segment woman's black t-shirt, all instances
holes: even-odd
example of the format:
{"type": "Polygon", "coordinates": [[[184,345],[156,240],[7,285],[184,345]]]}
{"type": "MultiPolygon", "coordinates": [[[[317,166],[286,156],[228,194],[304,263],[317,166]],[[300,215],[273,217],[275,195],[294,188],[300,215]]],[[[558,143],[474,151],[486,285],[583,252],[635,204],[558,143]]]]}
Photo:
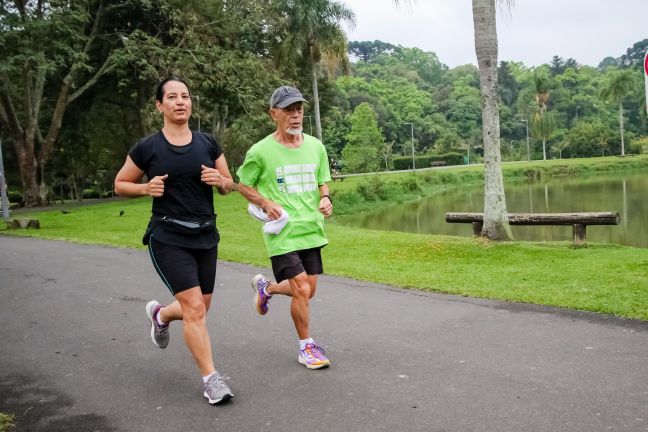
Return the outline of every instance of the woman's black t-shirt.
{"type": "Polygon", "coordinates": [[[219,239],[218,232],[215,227],[215,217],[212,187],[201,181],[201,164],[214,169],[216,160],[222,153],[222,148],[213,136],[192,130],[192,140],[188,145],[178,146],[169,143],[161,131],[142,139],[129,151],[129,155],[137,167],[144,171],[148,179],[168,174],[165,184],[164,194],[160,197],[153,198],[152,209],[153,215],[149,224],[149,232],[160,242],[181,247],[205,249],[217,246],[219,239]],[[211,227],[194,233],[180,232],[168,224],[160,221],[163,216],[180,220],[204,223],[212,220],[211,227]]]}

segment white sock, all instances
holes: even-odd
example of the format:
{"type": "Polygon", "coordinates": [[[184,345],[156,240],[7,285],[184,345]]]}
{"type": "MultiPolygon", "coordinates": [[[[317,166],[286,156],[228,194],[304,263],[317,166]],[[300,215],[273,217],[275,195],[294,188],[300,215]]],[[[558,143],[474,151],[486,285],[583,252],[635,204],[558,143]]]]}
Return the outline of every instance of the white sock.
{"type": "Polygon", "coordinates": [[[161,307],[159,311],[158,309],[158,313],[157,313],[155,318],[157,323],[161,326],[165,326],[169,324],[168,323],[164,323],[161,319],[160,317],[160,313],[162,309],[161,307]]]}
{"type": "Polygon", "coordinates": [[[272,296],[267,290],[267,289],[269,286],[269,284],[268,284],[263,288],[263,292],[266,296],[270,297],[272,296]]]}
{"type": "Polygon", "coordinates": [[[313,339],[311,338],[306,338],[308,339],[301,340],[299,341],[300,345],[300,350],[304,350],[307,344],[311,344],[314,343],[313,339]]]}
{"type": "Polygon", "coordinates": [[[206,383],[212,375],[219,373],[216,371],[215,371],[210,374],[206,376],[203,376],[203,382],[206,383]]]}

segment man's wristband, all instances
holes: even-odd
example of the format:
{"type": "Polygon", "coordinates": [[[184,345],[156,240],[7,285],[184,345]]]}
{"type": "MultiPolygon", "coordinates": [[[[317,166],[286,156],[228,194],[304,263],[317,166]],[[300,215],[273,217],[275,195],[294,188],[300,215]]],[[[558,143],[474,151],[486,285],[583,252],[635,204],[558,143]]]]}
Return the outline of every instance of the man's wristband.
{"type": "Polygon", "coordinates": [[[333,202],[330,196],[331,195],[322,195],[321,198],[328,198],[331,204],[333,204],[333,202]]]}

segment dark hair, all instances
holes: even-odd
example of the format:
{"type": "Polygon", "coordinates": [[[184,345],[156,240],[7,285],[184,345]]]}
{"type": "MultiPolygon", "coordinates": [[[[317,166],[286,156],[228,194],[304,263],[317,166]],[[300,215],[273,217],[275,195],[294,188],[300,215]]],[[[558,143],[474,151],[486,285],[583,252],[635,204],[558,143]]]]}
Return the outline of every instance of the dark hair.
{"type": "Polygon", "coordinates": [[[160,82],[157,87],[156,92],[156,100],[160,102],[164,101],[163,100],[164,94],[164,87],[168,82],[173,81],[181,82],[182,83],[189,88],[187,82],[183,79],[176,76],[169,76],[160,82]]]}

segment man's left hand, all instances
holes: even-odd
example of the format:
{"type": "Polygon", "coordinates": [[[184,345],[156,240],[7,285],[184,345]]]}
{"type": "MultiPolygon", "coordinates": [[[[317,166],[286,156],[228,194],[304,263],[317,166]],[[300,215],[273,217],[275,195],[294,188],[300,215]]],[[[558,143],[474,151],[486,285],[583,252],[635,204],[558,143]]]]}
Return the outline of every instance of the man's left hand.
{"type": "Polygon", "coordinates": [[[325,217],[329,217],[332,214],[333,210],[333,206],[332,202],[329,197],[323,196],[325,197],[321,197],[319,205],[319,210],[325,217]]]}

